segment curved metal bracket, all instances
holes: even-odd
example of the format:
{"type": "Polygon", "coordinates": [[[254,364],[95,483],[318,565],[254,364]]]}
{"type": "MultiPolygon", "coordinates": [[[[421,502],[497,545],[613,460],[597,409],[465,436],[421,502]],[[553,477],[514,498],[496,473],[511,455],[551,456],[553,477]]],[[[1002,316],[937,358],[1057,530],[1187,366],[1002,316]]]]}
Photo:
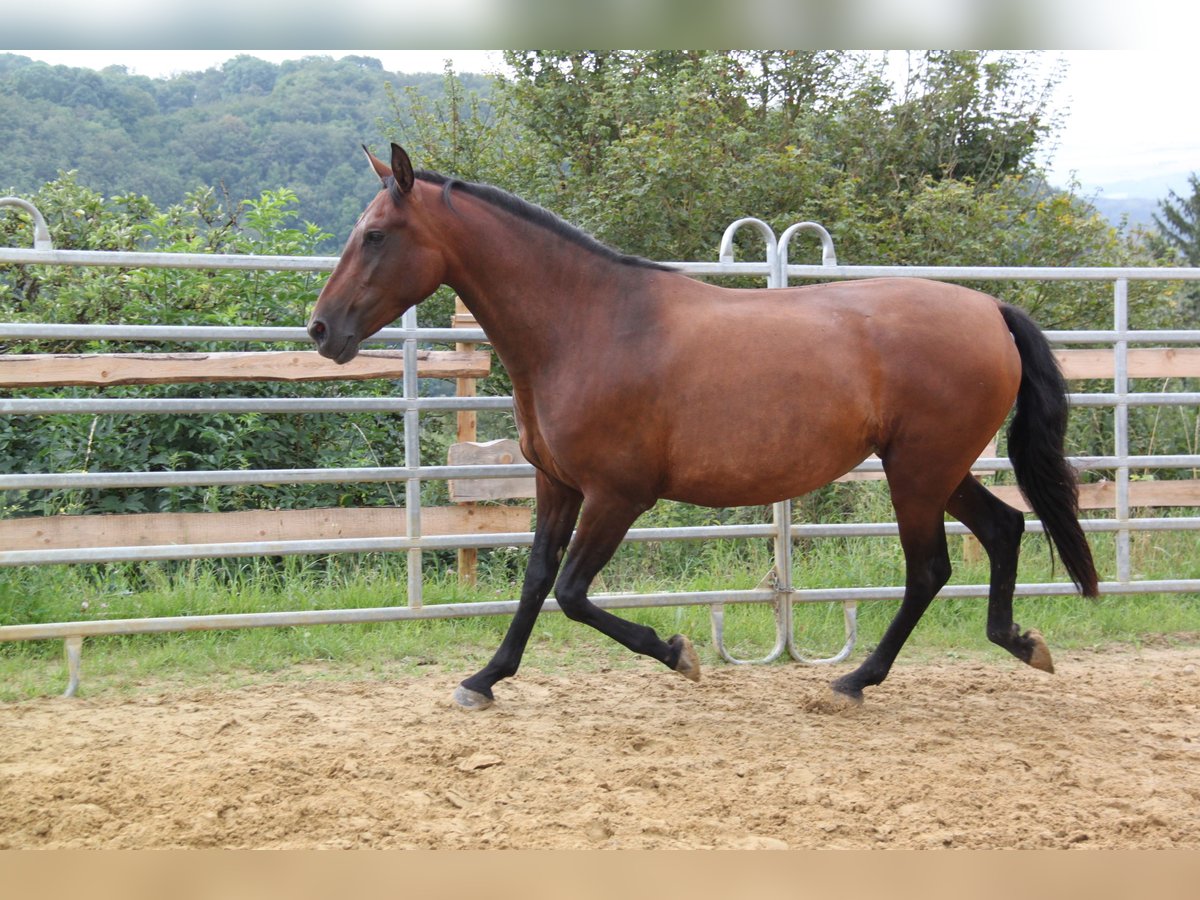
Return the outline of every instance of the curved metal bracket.
{"type": "Polygon", "coordinates": [[[766,246],[766,260],[771,273],[768,278],[768,287],[779,287],[779,244],[773,229],[764,221],[749,216],[735,221],[728,226],[721,239],[718,258],[720,263],[724,264],[734,262],[734,246],[733,241],[736,234],[742,227],[751,226],[763,237],[766,246]]]}
{"type": "Polygon", "coordinates": [[[795,644],[793,629],[790,620],[787,632],[787,649],[790,656],[797,662],[807,665],[825,665],[839,663],[848,658],[855,646],[857,638],[857,601],[845,601],[843,605],[844,623],[846,638],[844,645],[836,654],[828,658],[808,659],[795,644]]]}
{"type": "Polygon", "coordinates": [[[795,638],[792,600],[788,593],[781,591],[773,602],[776,628],[776,640],[774,646],[764,657],[757,659],[741,659],[732,655],[725,644],[725,629],[724,604],[715,604],[709,608],[713,645],[721,659],[728,663],[736,665],[768,664],[778,659],[786,652],[797,663],[813,666],[838,664],[849,658],[856,645],[858,632],[857,621],[857,601],[843,601],[845,640],[841,648],[833,656],[822,658],[808,658],[797,645],[795,638]]]}
{"type": "Polygon", "coordinates": [[[772,601],[774,606],[776,629],[776,642],[767,655],[759,659],[741,659],[733,656],[727,649],[724,639],[724,604],[715,604],[709,607],[713,644],[722,660],[735,665],[765,664],[773,662],[782,656],[790,642],[790,601],[781,596],[772,601]]]}
{"type": "Polygon", "coordinates": [[[822,266],[836,266],[837,262],[833,239],[827,230],[819,224],[814,222],[802,222],[794,224],[784,231],[779,240],[779,249],[781,280],[786,285],[787,277],[787,255],[788,247],[793,236],[801,232],[808,232],[814,234],[820,239],[822,248],[822,266]]]}
{"type": "Polygon", "coordinates": [[[80,681],[81,659],[83,639],[82,635],[69,635],[64,640],[64,646],[68,669],[68,685],[62,696],[67,698],[76,697],[80,681]]]}
{"type": "Polygon", "coordinates": [[[14,197],[0,197],[0,207],[9,206],[20,208],[26,212],[32,217],[34,225],[34,249],[50,251],[54,249],[46,222],[39,210],[31,203],[20,198],[14,197]]]}

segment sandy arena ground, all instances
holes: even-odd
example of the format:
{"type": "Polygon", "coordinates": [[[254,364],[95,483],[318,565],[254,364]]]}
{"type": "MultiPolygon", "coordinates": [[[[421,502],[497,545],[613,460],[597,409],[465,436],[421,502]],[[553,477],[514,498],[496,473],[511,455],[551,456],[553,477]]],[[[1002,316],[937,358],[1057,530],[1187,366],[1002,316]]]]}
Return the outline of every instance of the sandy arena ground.
{"type": "Polygon", "coordinates": [[[289,682],[231,690],[197,690],[123,698],[37,701],[0,705],[0,848],[286,847],[559,848],[776,848],[849,847],[962,848],[1200,848],[1200,647],[1060,653],[1054,677],[1002,660],[899,665],[885,685],[869,692],[866,705],[844,713],[821,711],[830,672],[793,666],[709,667],[698,686],[655,667],[565,677],[531,670],[500,686],[492,710],[467,714],[449,704],[456,677],[446,674],[382,682],[289,682]]]}

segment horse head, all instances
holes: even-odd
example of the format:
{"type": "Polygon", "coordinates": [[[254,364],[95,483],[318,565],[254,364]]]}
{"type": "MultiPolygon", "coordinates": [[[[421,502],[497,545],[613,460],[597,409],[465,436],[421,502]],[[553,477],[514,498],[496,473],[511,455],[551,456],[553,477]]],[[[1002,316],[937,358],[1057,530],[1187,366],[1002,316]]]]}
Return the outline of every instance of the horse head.
{"type": "Polygon", "coordinates": [[[362,341],[432,294],[443,281],[445,270],[444,258],[429,220],[425,196],[405,150],[393,142],[390,166],[363,148],[383,187],[357,221],[338,262],[321,292],[309,320],[308,331],[321,354],[342,365],[355,357],[362,341]]]}

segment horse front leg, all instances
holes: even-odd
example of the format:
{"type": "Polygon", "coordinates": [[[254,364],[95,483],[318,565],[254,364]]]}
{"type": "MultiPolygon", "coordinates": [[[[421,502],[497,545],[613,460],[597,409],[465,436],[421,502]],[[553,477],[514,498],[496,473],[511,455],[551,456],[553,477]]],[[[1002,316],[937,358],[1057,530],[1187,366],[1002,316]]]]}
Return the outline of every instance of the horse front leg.
{"type": "Polygon", "coordinates": [[[454,693],[454,699],[463,709],[478,710],[489,707],[494,699],[492,688],[497,681],[514,675],[518,669],[535,622],[557,574],[582,502],[582,495],[539,471],[536,475],[537,521],[534,540],[517,610],[501,644],[489,663],[481,670],[463,681],[454,693]]]}
{"type": "Polygon", "coordinates": [[[664,642],[652,628],[627,621],[598,607],[588,599],[587,592],[594,578],[613,555],[633,522],[649,506],[635,504],[619,498],[589,496],[584,503],[578,530],[571,544],[566,565],[555,586],[555,595],[560,608],[568,618],[585,623],[637,653],[652,657],[692,681],[699,681],[701,672],[700,660],[689,639],[677,633],[664,642]]]}

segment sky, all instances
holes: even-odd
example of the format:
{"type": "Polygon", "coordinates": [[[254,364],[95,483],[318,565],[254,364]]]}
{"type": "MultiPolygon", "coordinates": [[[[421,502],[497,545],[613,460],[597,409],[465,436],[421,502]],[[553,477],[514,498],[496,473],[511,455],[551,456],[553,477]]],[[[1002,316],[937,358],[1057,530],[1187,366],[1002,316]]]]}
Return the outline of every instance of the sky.
{"type": "MultiPolygon", "coordinates": [[[[1042,160],[1054,185],[1064,187],[1074,178],[1084,193],[1115,199],[1131,196],[1162,198],[1170,188],[1187,195],[1187,173],[1200,171],[1200,115],[1196,115],[1194,59],[1188,51],[1170,46],[1095,50],[1043,51],[1047,65],[1062,61],[1066,75],[1053,96],[1052,107],[1065,113],[1065,120],[1054,147],[1048,147],[1042,160]]],[[[476,50],[83,50],[22,50],[12,51],[51,63],[100,69],[113,64],[124,65],[137,74],[158,77],[217,66],[243,52],[274,62],[315,54],[339,57],[350,53],[378,57],[388,72],[441,71],[449,59],[460,73],[496,71],[503,67],[500,51],[476,50]]]]}

